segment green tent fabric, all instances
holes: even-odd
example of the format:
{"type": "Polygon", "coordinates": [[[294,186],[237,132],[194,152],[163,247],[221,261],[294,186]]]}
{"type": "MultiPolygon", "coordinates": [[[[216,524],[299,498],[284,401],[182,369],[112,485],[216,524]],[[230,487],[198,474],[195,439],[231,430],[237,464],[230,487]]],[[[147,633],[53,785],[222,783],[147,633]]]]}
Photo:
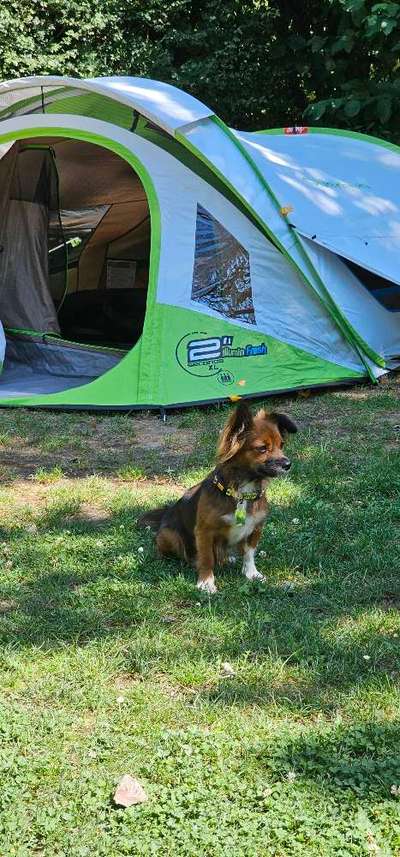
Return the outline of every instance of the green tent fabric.
{"type": "Polygon", "coordinates": [[[104,78],[85,80],[39,76],[0,84],[0,318],[7,334],[4,367],[0,380],[0,405],[93,408],[165,407],[260,395],[312,386],[374,380],[397,363],[400,355],[399,289],[396,262],[400,241],[397,192],[393,177],[400,166],[399,150],[371,138],[303,128],[250,134],[231,130],[202,103],[168,84],[136,78],[104,78]]]}

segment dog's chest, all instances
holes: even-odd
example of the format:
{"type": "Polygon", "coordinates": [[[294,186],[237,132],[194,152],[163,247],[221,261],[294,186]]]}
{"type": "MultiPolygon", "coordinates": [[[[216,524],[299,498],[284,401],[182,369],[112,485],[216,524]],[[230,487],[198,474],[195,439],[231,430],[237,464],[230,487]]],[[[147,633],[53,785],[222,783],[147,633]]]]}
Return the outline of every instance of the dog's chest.
{"type": "Polygon", "coordinates": [[[227,537],[227,541],[229,545],[234,545],[244,540],[251,535],[255,528],[259,524],[264,520],[266,515],[264,510],[260,510],[252,514],[247,514],[243,524],[238,524],[234,514],[223,515],[224,522],[229,525],[227,537]]]}

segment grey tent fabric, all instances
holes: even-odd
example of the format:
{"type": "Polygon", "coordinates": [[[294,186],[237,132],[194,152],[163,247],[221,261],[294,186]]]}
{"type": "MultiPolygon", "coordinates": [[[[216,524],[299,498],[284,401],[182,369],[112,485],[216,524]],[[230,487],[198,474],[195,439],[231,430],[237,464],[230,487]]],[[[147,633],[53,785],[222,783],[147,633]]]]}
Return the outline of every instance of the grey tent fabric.
{"type": "Polygon", "coordinates": [[[68,292],[72,291],[73,281],[77,286],[77,268],[85,246],[90,239],[94,231],[109,209],[108,205],[72,210],[61,209],[49,211],[48,243],[49,247],[49,290],[59,313],[60,307],[68,292]],[[74,279],[71,273],[72,269],[76,275],[74,279]],[[74,244],[77,239],[78,243],[74,244]]]}
{"type": "MultiPolygon", "coordinates": [[[[3,252],[4,242],[4,233],[6,221],[6,217],[9,203],[10,189],[13,178],[15,168],[18,154],[18,144],[13,144],[4,155],[2,146],[0,149],[0,244],[1,252],[3,252]]],[[[1,258],[0,260],[0,275],[1,273],[1,258]]]]}
{"type": "Polygon", "coordinates": [[[55,307],[48,288],[48,225],[52,186],[52,171],[51,156],[47,150],[18,150],[15,157],[12,180],[5,190],[8,198],[6,207],[3,199],[1,208],[5,209],[1,237],[2,252],[0,256],[0,318],[6,327],[60,333],[55,307]]]}
{"type": "Polygon", "coordinates": [[[77,210],[72,210],[60,209],[60,211],[51,211],[49,225],[50,238],[59,228],[60,218],[65,239],[71,238],[81,233],[86,233],[90,234],[97,226],[100,221],[109,209],[109,205],[101,205],[87,208],[80,208],[77,210]]]}
{"type": "Polygon", "coordinates": [[[5,237],[4,264],[4,278],[0,285],[0,317],[6,327],[56,333],[60,333],[55,307],[48,289],[47,267],[48,263],[47,242],[47,210],[41,205],[11,200],[9,207],[7,229],[5,237]]]}
{"type": "Polygon", "coordinates": [[[118,364],[125,352],[110,349],[103,351],[47,337],[35,339],[20,334],[7,337],[6,356],[1,382],[1,393],[11,398],[25,395],[52,393],[82,385],[90,382],[118,364]]]}

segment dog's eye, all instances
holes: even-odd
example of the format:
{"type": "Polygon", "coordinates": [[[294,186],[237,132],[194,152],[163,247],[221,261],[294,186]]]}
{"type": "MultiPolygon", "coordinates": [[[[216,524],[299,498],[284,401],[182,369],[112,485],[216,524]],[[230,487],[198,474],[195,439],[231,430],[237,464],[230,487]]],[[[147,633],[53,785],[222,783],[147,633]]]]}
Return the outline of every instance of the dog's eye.
{"type": "Polygon", "coordinates": [[[269,448],[265,445],[262,445],[254,447],[255,451],[259,452],[260,453],[265,453],[267,450],[269,448]]]}

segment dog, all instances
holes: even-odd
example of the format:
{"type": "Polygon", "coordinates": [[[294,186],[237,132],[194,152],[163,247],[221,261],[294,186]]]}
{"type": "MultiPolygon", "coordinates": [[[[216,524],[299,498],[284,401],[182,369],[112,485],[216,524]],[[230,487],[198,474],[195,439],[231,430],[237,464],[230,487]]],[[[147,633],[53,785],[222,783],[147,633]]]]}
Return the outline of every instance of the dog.
{"type": "Polygon", "coordinates": [[[142,526],[149,526],[156,531],[156,544],[160,555],[177,557],[197,567],[197,588],[212,594],[217,591],[214,574],[215,567],[236,549],[243,558],[242,572],[248,580],[265,580],[256,567],[254,556],[268,511],[265,491],[269,480],[287,473],[292,465],[283,450],[285,437],[298,431],[295,423],[285,414],[261,409],[254,416],[245,402],[240,402],[229,418],[222,431],[218,445],[216,467],[204,480],[191,488],[175,503],[144,515],[140,522],[142,526]]]}

